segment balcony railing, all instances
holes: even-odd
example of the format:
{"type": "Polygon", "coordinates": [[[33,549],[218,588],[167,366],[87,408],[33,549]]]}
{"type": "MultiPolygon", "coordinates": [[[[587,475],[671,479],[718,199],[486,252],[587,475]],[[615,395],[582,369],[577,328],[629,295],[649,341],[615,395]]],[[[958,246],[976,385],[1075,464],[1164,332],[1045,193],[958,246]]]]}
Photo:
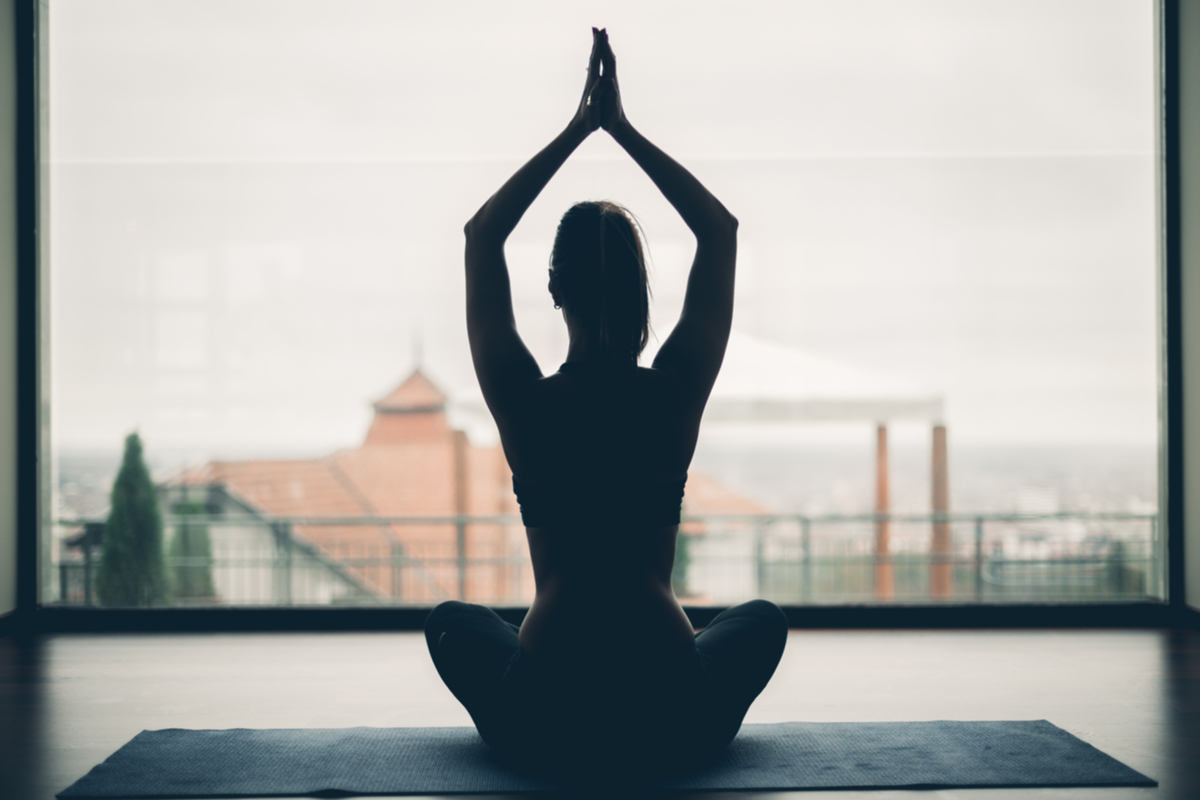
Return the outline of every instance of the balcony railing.
{"type": "MultiPolygon", "coordinates": [[[[996,514],[720,515],[684,517],[672,581],[683,604],[725,605],[759,597],[783,604],[1104,602],[1162,597],[1158,515],[1129,513],[996,514]],[[934,526],[950,526],[949,551],[930,552],[934,526]],[[888,524],[888,552],[876,552],[879,524],[888,524]]],[[[174,584],[174,605],[431,605],[454,598],[495,605],[526,606],[533,598],[534,582],[523,528],[516,516],[290,518],[215,514],[166,516],[167,568],[174,584]]],[[[95,586],[101,558],[103,523],[92,520],[57,521],[52,572],[60,604],[95,605],[100,602],[95,586]]]]}

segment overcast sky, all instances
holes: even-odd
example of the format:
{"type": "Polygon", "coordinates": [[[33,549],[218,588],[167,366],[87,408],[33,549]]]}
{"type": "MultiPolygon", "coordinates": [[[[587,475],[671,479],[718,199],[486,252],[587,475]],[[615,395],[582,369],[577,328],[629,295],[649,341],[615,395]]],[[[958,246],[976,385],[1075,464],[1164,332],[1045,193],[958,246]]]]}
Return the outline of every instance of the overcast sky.
{"type": "MultiPolygon", "coordinates": [[[[473,391],[462,313],[461,225],[501,182],[567,122],[582,90],[592,25],[609,27],[628,115],[643,132],[694,170],[742,221],[736,327],[766,339],[911,381],[945,395],[948,423],[957,442],[1152,442],[1156,431],[1154,67],[1151,2],[998,2],[560,3],[469,3],[54,0],[50,7],[51,243],[54,431],[60,446],[114,446],[136,426],[151,445],[267,454],[355,445],[366,429],[369,405],[406,375],[419,337],[428,371],[458,395],[473,391]]],[[[588,141],[529,212],[509,247],[521,330],[547,370],[561,362],[566,340],[544,290],[545,263],[556,217],[573,200],[607,196],[628,204],[646,225],[653,262],[656,329],[664,336],[677,311],[692,244],[686,231],[652,187],[601,132],[588,141]]]]}

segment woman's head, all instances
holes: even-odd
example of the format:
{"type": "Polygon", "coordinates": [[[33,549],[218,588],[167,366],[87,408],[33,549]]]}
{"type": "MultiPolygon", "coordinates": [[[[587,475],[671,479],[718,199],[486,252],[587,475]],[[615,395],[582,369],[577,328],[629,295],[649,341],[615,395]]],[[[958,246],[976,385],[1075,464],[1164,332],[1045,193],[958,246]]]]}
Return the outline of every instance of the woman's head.
{"type": "Polygon", "coordinates": [[[601,352],[614,359],[635,361],[647,343],[649,334],[649,285],[639,227],[630,213],[620,205],[607,201],[585,201],[574,205],[563,216],[558,227],[551,256],[551,274],[558,302],[590,332],[595,332],[601,352]]]}

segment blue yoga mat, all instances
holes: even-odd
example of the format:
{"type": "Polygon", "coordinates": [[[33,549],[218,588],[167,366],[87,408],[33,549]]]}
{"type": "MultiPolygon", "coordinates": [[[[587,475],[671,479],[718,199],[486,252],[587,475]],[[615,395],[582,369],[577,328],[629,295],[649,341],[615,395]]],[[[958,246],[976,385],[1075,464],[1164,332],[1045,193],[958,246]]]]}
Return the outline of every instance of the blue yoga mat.
{"type": "MultiPolygon", "coordinates": [[[[329,791],[359,794],[441,793],[523,793],[554,790],[556,785],[496,765],[473,727],[440,728],[254,729],[144,731],[58,796],[62,799],[102,798],[298,795],[329,791]]],[[[679,790],[761,790],[1053,786],[1154,786],[1155,782],[1045,720],[1038,721],[817,723],[746,724],[720,759],[702,770],[646,789],[679,790]]]]}

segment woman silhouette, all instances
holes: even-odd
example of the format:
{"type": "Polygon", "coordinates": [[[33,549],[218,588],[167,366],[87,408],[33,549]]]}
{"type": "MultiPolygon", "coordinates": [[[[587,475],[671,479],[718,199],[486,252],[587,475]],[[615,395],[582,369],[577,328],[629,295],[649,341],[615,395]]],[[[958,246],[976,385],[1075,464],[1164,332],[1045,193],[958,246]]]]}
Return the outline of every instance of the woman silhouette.
{"type": "Polygon", "coordinates": [[[671,575],[684,486],[705,405],[723,359],[733,308],[737,221],[695,177],[638,133],[625,117],[607,32],[595,30],[583,99],[568,127],[496,192],[466,225],[467,320],[472,357],[484,397],[497,423],[528,536],[536,583],[535,599],[519,630],[485,607],[452,601],[434,608],[425,626],[429,650],[442,679],[471,715],[481,735],[498,756],[527,769],[578,783],[636,782],[692,768],[722,750],[733,739],[749,706],[771,678],[785,646],[787,623],[781,609],[763,600],[725,610],[697,635],[672,592],[671,575]],[[647,174],[697,237],[681,318],[648,369],[636,365],[648,335],[648,286],[639,230],[623,207],[607,202],[581,202],[567,211],[559,224],[551,258],[549,291],[566,322],[570,342],[565,365],[545,377],[516,331],[503,244],[526,210],[573,151],[598,127],[608,132],[647,174]]]}

